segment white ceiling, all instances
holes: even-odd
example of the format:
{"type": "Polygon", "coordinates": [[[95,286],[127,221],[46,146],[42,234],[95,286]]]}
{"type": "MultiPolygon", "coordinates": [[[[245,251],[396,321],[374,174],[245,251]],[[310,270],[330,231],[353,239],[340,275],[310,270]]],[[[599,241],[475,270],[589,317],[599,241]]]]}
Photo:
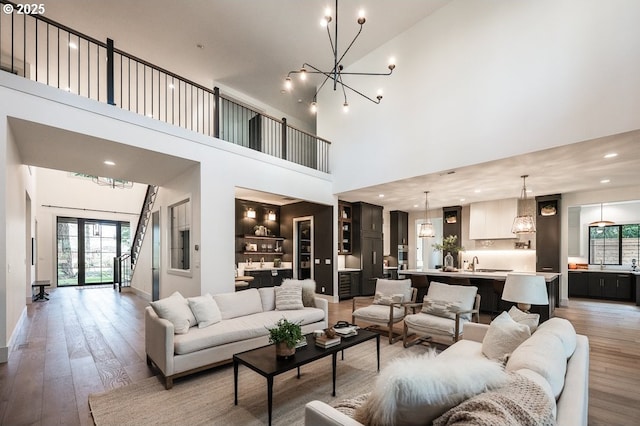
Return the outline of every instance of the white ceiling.
{"type": "MultiPolygon", "coordinates": [[[[185,3],[174,0],[82,0],[58,0],[46,4],[46,16],[100,40],[114,39],[116,47],[206,86],[225,85],[302,120],[309,120],[308,107],[296,101],[312,96],[313,86],[290,94],[281,94],[283,79],[287,72],[299,68],[304,61],[328,67],[332,59],[326,33],[318,24],[325,7],[334,2],[325,0],[191,0],[185,3]]],[[[430,190],[429,203],[432,208],[496,199],[519,197],[522,183],[521,175],[528,174],[527,185],[534,195],[558,193],[635,185],[640,181],[640,130],[512,158],[499,160],[451,171],[422,176],[339,194],[340,200],[365,201],[384,206],[388,210],[421,211],[424,205],[424,190],[430,190]],[[618,152],[618,157],[606,160],[602,157],[608,152],[618,152]],[[611,179],[609,184],[600,184],[601,179],[611,179]]],[[[360,6],[367,11],[367,21],[363,32],[346,59],[346,65],[365,55],[444,5],[451,0],[367,0],[352,2],[344,1],[339,4],[341,43],[346,43],[357,30],[355,17],[360,6]]],[[[169,156],[144,165],[163,165],[157,168],[131,164],[120,177],[139,182],[158,183],[159,177],[153,169],[179,171],[194,164],[169,156]]],[[[24,143],[20,150],[27,151],[28,164],[75,171],[55,157],[55,151],[39,150],[24,143]]],[[[239,189],[237,197],[284,205],[294,201],[282,196],[239,189]]],[[[12,123],[14,130],[28,134],[25,123],[12,123]]],[[[107,174],[97,165],[82,171],[95,174],[107,174]]],[[[124,151],[126,157],[144,154],[124,151]]],[[[383,69],[388,56],[380,59],[383,69]]]]}
{"type": "MultiPolygon", "coordinates": [[[[298,103],[298,99],[309,102],[315,90],[312,83],[291,93],[280,94],[288,71],[299,69],[305,61],[328,70],[334,65],[326,30],[318,25],[326,7],[336,8],[333,0],[191,0],[187,2],[175,0],[57,0],[46,4],[46,17],[100,40],[113,39],[115,47],[205,86],[223,85],[250,96],[304,121],[314,121],[306,103],[298,103]]],[[[342,52],[359,28],[356,19],[360,8],[365,9],[367,20],[362,33],[344,60],[345,65],[352,63],[409,28],[451,0],[364,0],[356,2],[343,0],[339,5],[339,47],[342,52]]],[[[386,72],[388,57],[382,57],[380,71],[386,72]]]]}
{"type": "Polygon", "coordinates": [[[15,138],[23,163],[33,166],[126,180],[139,183],[158,185],[160,186],[172,180],[198,164],[193,161],[85,135],[74,133],[69,131],[15,118],[9,118],[9,126],[15,138]],[[105,160],[113,161],[117,167],[104,164],[105,160]]]}

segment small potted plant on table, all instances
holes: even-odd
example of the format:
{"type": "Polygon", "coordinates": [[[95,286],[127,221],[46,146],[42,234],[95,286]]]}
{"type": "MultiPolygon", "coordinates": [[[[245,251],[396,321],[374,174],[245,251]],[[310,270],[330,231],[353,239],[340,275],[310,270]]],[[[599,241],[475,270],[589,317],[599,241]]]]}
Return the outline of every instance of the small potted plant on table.
{"type": "Polygon", "coordinates": [[[281,318],[276,324],[275,328],[269,328],[269,342],[276,344],[276,356],[285,358],[295,354],[296,344],[303,338],[300,323],[293,322],[289,321],[285,318],[281,318]]]}

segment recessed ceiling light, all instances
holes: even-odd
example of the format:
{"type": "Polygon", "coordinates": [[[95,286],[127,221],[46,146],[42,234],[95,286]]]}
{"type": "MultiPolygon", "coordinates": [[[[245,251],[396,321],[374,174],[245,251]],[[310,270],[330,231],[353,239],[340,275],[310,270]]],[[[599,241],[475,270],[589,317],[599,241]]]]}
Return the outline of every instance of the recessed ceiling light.
{"type": "Polygon", "coordinates": [[[473,193],[479,193],[483,192],[479,189],[477,189],[473,191],[475,192],[473,193]]]}
{"type": "Polygon", "coordinates": [[[610,179],[603,179],[599,182],[603,184],[610,183],[610,179]]]}
{"type": "Polygon", "coordinates": [[[459,200],[460,202],[464,202],[465,200],[465,198],[460,198],[459,200]]]}
{"type": "Polygon", "coordinates": [[[614,152],[610,153],[609,153],[604,156],[605,159],[613,158],[617,156],[618,154],[614,152]]]}
{"type": "Polygon", "coordinates": [[[384,198],[384,194],[379,194],[378,197],[380,198],[384,198]]]}
{"type": "Polygon", "coordinates": [[[533,190],[529,188],[527,190],[526,188],[526,193],[533,193],[533,190]]]}
{"type": "Polygon", "coordinates": [[[420,206],[418,204],[414,204],[413,207],[413,208],[417,208],[420,206]]]}
{"type": "Polygon", "coordinates": [[[114,166],[115,164],[116,163],[110,160],[105,160],[103,163],[106,165],[110,166],[114,166]]]}

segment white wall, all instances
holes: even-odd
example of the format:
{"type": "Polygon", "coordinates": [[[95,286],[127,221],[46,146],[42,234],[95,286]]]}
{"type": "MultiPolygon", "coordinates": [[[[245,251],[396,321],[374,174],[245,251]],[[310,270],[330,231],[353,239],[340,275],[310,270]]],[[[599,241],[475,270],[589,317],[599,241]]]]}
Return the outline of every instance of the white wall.
{"type": "MultiPolygon", "coordinates": [[[[0,237],[3,243],[4,249],[0,251],[0,272],[4,278],[0,284],[0,362],[7,362],[9,347],[15,338],[14,332],[21,321],[26,311],[26,300],[30,301],[31,287],[29,283],[33,269],[29,266],[31,246],[27,246],[27,237],[28,223],[33,224],[33,217],[27,217],[27,195],[31,200],[31,216],[33,216],[33,207],[37,201],[34,180],[28,168],[21,164],[18,150],[13,135],[7,126],[6,119],[0,119],[0,161],[3,166],[4,173],[0,177],[3,181],[0,185],[0,197],[3,207],[0,211],[0,219],[4,225],[0,229],[0,237]]],[[[31,227],[31,236],[35,236],[33,227],[31,227]]]]}
{"type": "MultiPolygon", "coordinates": [[[[199,177],[193,175],[176,178],[174,182],[166,183],[166,190],[200,195],[200,213],[201,221],[199,235],[193,235],[193,242],[200,245],[200,275],[187,285],[171,280],[172,285],[190,294],[211,292],[216,293],[234,290],[235,236],[235,186],[264,191],[327,205],[337,205],[337,200],[332,191],[332,180],[329,175],[257,152],[162,123],[32,82],[0,72],[0,153],[4,154],[8,145],[11,150],[9,158],[0,158],[0,169],[4,168],[8,172],[0,176],[0,187],[9,192],[0,193],[0,214],[4,215],[6,225],[0,236],[8,249],[2,255],[7,262],[1,262],[0,267],[6,278],[5,282],[0,282],[0,298],[5,297],[0,318],[0,327],[5,335],[0,345],[14,332],[25,297],[25,261],[26,257],[24,215],[25,191],[17,189],[14,178],[23,167],[15,146],[7,133],[7,118],[13,117],[118,143],[188,159],[200,164],[199,177]],[[21,276],[15,277],[7,272],[9,265],[19,264],[21,276]],[[21,302],[16,303],[16,292],[21,302]]],[[[165,201],[159,202],[166,207],[165,201]]]]}
{"type": "Polygon", "coordinates": [[[57,217],[73,217],[91,219],[122,221],[130,223],[132,237],[135,232],[146,189],[146,185],[136,183],[132,189],[116,189],[97,185],[88,179],[73,177],[71,172],[61,171],[43,168],[36,168],[37,174],[36,182],[39,196],[38,204],[35,208],[38,225],[37,242],[38,246],[37,269],[37,279],[50,280],[53,286],[57,284],[56,257],[56,230],[57,217]]]}
{"type": "Polygon", "coordinates": [[[640,2],[633,0],[513,0],[474,1],[455,0],[348,68],[351,72],[383,69],[388,57],[395,56],[398,65],[391,77],[352,78],[349,82],[357,89],[374,95],[379,87],[384,87],[384,98],[379,106],[349,92],[350,113],[343,114],[339,93],[326,88],[319,95],[318,133],[332,141],[331,157],[336,193],[386,182],[512,156],[640,128],[640,28],[637,24],[640,13],[640,2]]]}

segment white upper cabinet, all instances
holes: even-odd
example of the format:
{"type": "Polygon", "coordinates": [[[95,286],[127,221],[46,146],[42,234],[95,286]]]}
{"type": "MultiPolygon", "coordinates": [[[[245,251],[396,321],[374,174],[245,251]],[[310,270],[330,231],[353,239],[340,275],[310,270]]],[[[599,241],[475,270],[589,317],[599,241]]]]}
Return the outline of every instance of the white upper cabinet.
{"type": "Polygon", "coordinates": [[[469,239],[514,239],[518,237],[511,232],[513,221],[517,214],[517,198],[475,203],[470,204],[469,239]]]}

